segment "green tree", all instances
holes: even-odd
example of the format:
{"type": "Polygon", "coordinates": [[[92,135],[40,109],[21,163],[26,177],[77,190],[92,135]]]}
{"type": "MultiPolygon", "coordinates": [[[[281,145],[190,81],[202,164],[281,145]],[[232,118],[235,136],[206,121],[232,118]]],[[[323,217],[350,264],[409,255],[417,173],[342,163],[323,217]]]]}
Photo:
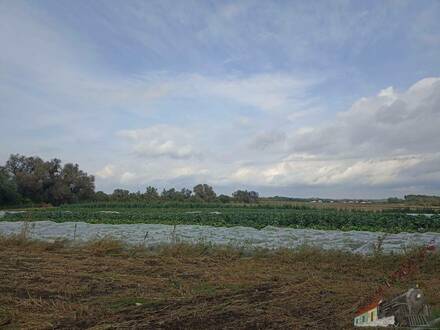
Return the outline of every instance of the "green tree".
{"type": "Polygon", "coordinates": [[[159,199],[160,197],[157,188],[156,188],[152,186],[148,186],[146,189],[145,193],[143,194],[143,198],[147,200],[148,201],[154,201],[159,199]]]}
{"type": "Polygon", "coordinates": [[[129,200],[132,201],[141,201],[143,196],[143,194],[139,191],[135,192],[133,192],[129,193],[129,200]]]}
{"type": "Polygon", "coordinates": [[[28,157],[16,154],[11,156],[7,162],[5,168],[13,177],[16,183],[18,193],[26,199],[29,199],[35,202],[46,202],[56,205],[92,199],[94,195],[94,177],[80,170],[78,164],[65,164],[62,168],[60,160],[55,158],[49,161],[45,161],[38,157],[28,157]]]}
{"type": "Polygon", "coordinates": [[[222,194],[217,197],[220,202],[224,203],[228,203],[230,202],[232,198],[229,196],[222,194]]]}
{"type": "Polygon", "coordinates": [[[48,189],[50,179],[48,169],[44,161],[38,157],[27,157],[16,154],[17,155],[11,155],[5,166],[8,171],[13,175],[16,183],[18,192],[25,198],[27,198],[35,202],[43,202],[46,196],[45,189],[48,189]]]}
{"type": "Polygon", "coordinates": [[[112,194],[111,197],[113,200],[121,201],[125,201],[129,200],[129,196],[130,194],[129,190],[121,189],[115,189],[112,194]]]}
{"type": "Polygon", "coordinates": [[[164,188],[161,194],[161,199],[165,200],[166,201],[179,201],[183,200],[183,196],[181,195],[179,191],[178,191],[174,188],[168,189],[168,190],[164,188]]]}
{"type": "Polygon", "coordinates": [[[17,185],[13,176],[9,173],[5,167],[0,167],[0,205],[15,204],[19,204],[21,201],[21,197],[17,190],[17,185]]]}
{"type": "Polygon", "coordinates": [[[188,189],[184,188],[183,189],[179,191],[174,188],[172,188],[168,190],[164,188],[161,194],[161,199],[167,201],[184,201],[190,199],[191,197],[192,192],[188,189]]]}
{"type": "Polygon", "coordinates": [[[184,188],[182,190],[181,188],[180,194],[182,195],[183,199],[187,200],[191,198],[192,196],[192,191],[190,189],[184,188]]]}
{"type": "Polygon", "coordinates": [[[95,193],[94,200],[98,201],[99,202],[104,201],[108,201],[110,198],[110,196],[106,194],[106,193],[102,191],[99,191],[95,193]]]}
{"type": "Polygon", "coordinates": [[[216,193],[214,191],[212,187],[206,184],[199,184],[194,187],[193,186],[193,191],[196,198],[197,199],[202,200],[206,202],[214,201],[216,197],[216,193]]]}
{"type": "Polygon", "coordinates": [[[239,202],[250,203],[254,203],[258,202],[259,196],[259,195],[257,192],[253,191],[241,190],[237,190],[232,194],[234,199],[235,200],[239,202]]]}
{"type": "Polygon", "coordinates": [[[53,199],[55,204],[68,203],[90,200],[94,197],[94,177],[87,175],[87,173],[80,170],[78,164],[73,164],[69,163],[65,164],[61,171],[57,181],[56,189],[57,187],[57,192],[62,192],[61,196],[59,194],[53,199]]]}

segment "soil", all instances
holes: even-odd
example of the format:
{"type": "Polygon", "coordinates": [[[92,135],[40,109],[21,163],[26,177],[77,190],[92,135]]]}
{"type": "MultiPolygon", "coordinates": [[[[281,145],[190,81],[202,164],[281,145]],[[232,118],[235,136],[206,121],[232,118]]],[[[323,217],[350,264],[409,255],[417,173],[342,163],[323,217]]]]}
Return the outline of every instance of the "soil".
{"type": "MultiPolygon", "coordinates": [[[[280,250],[275,252],[257,251],[251,254],[245,251],[199,246],[177,245],[151,250],[124,247],[116,241],[99,241],[80,247],[73,247],[61,242],[49,243],[31,242],[17,238],[2,238],[0,244],[0,329],[82,329],[86,328],[99,329],[276,329],[351,329],[355,311],[370,299],[378,287],[383,286],[391,273],[407,260],[408,256],[362,256],[338,252],[303,249],[294,251],[280,250]]],[[[392,285],[386,292],[386,297],[401,293],[418,283],[434,310],[440,308],[440,255],[436,251],[422,261],[416,270],[392,285]]]]}

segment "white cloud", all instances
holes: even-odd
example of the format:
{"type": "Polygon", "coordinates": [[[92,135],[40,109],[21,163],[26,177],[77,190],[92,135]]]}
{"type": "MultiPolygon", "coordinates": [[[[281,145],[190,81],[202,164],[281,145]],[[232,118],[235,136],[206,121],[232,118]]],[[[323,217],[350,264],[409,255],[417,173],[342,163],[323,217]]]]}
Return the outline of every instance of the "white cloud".
{"type": "Polygon", "coordinates": [[[227,78],[219,78],[196,75],[185,78],[187,85],[193,87],[194,91],[206,96],[214,96],[229,99],[242,104],[255,107],[267,111],[280,110],[288,108],[293,112],[298,105],[302,105],[303,101],[306,97],[306,91],[312,86],[316,85],[319,81],[310,79],[304,79],[284,74],[271,73],[273,74],[257,74],[245,77],[235,76],[231,76],[227,78]]]}
{"type": "Polygon", "coordinates": [[[157,125],[146,128],[131,130],[122,130],[117,133],[117,135],[128,140],[132,145],[133,150],[137,155],[148,158],[160,157],[181,158],[188,158],[196,156],[200,154],[189,142],[192,138],[190,134],[183,129],[169,125],[157,125]]]}
{"type": "Polygon", "coordinates": [[[108,163],[105,167],[98,171],[96,173],[97,176],[103,179],[105,179],[113,177],[115,174],[115,168],[113,165],[109,164],[108,163]]]}
{"type": "Polygon", "coordinates": [[[123,173],[122,174],[120,178],[120,182],[124,184],[130,183],[135,180],[137,179],[137,178],[136,174],[128,171],[123,173]]]}
{"type": "Polygon", "coordinates": [[[271,131],[267,131],[259,133],[253,138],[250,144],[251,148],[259,150],[273,150],[276,148],[283,148],[286,140],[286,135],[283,131],[272,130],[271,131]]]}
{"type": "Polygon", "coordinates": [[[168,156],[174,158],[186,158],[191,157],[194,153],[193,148],[189,145],[178,145],[175,141],[169,140],[163,141],[156,139],[154,140],[137,144],[134,149],[137,154],[149,157],[164,156],[168,156]]]}
{"type": "Polygon", "coordinates": [[[360,185],[379,185],[390,184],[398,182],[400,174],[405,170],[410,169],[423,162],[423,159],[415,157],[403,157],[391,159],[341,160],[312,160],[308,159],[286,160],[268,165],[240,167],[228,177],[230,181],[248,185],[284,187],[292,185],[310,185],[314,186],[325,185],[345,184],[360,185]]]}
{"type": "Polygon", "coordinates": [[[440,124],[440,78],[427,78],[418,82],[402,93],[397,93],[391,88],[383,90],[376,96],[361,99],[353,104],[349,111],[338,114],[336,121],[308,130],[299,130],[290,139],[291,148],[295,152],[302,152],[316,155],[346,157],[379,157],[387,155],[395,156],[413,154],[436,152],[440,149],[440,140],[438,136],[440,124]]]}
{"type": "MultiPolygon", "coordinates": [[[[288,127],[258,132],[254,134],[250,144],[233,143],[228,146],[226,157],[212,153],[206,153],[204,157],[193,157],[203,153],[204,148],[198,143],[200,139],[199,132],[168,125],[155,125],[142,129],[120,131],[117,135],[125,140],[138,155],[142,155],[146,162],[138,162],[127,159],[116,176],[121,183],[132,184],[139,182],[162,182],[165,186],[171,182],[190,186],[198,182],[208,182],[217,186],[238,187],[271,187],[275,189],[285,187],[313,187],[318,190],[333,187],[378,187],[394,193],[420,190],[422,186],[432,187],[440,183],[440,158],[437,127],[440,123],[438,107],[439,103],[439,79],[424,79],[401,93],[389,87],[374,96],[361,98],[347,111],[336,116],[335,120],[317,127],[300,127],[289,131],[288,127]],[[413,132],[409,128],[424,127],[413,132]],[[249,153],[240,148],[252,148],[249,153]],[[416,143],[412,140],[422,139],[416,143]]],[[[100,171],[101,176],[112,172],[105,168],[100,171]]]]}
{"type": "MultiPolygon", "coordinates": [[[[266,156],[264,164],[240,166],[228,177],[230,181],[251,184],[282,186],[291,185],[325,185],[352,184],[376,186],[395,185],[417,181],[424,182],[428,176],[436,182],[440,179],[440,159],[437,155],[440,149],[439,129],[440,125],[440,78],[426,78],[416,83],[407,90],[399,93],[391,87],[382,90],[376,96],[360,98],[348,111],[337,114],[336,120],[317,127],[300,127],[288,136],[287,140],[290,145],[290,151],[285,154],[284,159],[268,162],[266,156]]],[[[279,143],[287,139],[281,130],[256,134],[251,147],[259,144],[267,157],[267,149],[279,149],[279,143]]],[[[262,163],[255,158],[255,164],[262,163]]]]}
{"type": "Polygon", "coordinates": [[[194,165],[192,166],[183,166],[174,168],[170,171],[171,176],[169,177],[172,178],[185,177],[198,176],[202,175],[205,176],[209,174],[209,170],[205,168],[198,166],[194,165]]]}
{"type": "Polygon", "coordinates": [[[440,180],[440,171],[435,169],[440,166],[438,130],[440,123],[439,107],[440,103],[440,79],[429,78],[417,82],[406,91],[399,92],[390,87],[380,91],[376,96],[360,98],[348,111],[338,114],[335,121],[324,124],[319,127],[300,127],[288,133],[275,129],[256,133],[248,146],[255,150],[251,153],[240,152],[238,144],[230,146],[230,164],[219,158],[206,157],[202,160],[193,156],[201,153],[201,147],[195,142],[198,138],[195,132],[168,125],[156,125],[142,129],[121,131],[117,134],[130,142],[134,151],[147,158],[169,158],[186,161],[165,166],[157,165],[156,169],[151,168],[148,175],[135,171],[137,178],[150,179],[155,177],[164,180],[173,180],[185,177],[199,178],[221,185],[235,185],[285,187],[295,185],[322,187],[335,185],[382,186],[410,185],[417,181],[440,180]]]}

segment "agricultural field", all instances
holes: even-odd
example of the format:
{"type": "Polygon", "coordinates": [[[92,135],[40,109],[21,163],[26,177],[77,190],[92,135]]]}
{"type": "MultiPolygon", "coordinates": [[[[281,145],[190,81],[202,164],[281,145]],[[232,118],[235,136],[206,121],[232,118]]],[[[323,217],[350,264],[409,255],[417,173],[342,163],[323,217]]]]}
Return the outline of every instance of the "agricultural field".
{"type": "MultiPolygon", "coordinates": [[[[134,329],[318,329],[351,329],[356,309],[368,302],[375,290],[389,281],[389,276],[408,260],[415,256],[414,251],[404,255],[380,255],[362,256],[334,251],[322,251],[314,249],[258,251],[252,254],[228,248],[213,248],[208,246],[179,244],[151,250],[138,247],[126,248],[117,241],[107,240],[94,241],[82,246],[70,246],[61,241],[52,243],[31,241],[18,237],[0,237],[0,293],[0,328],[9,329],[134,329]]],[[[432,253],[416,269],[386,290],[385,299],[404,292],[417,283],[422,288],[435,315],[440,315],[440,279],[438,275],[440,264],[440,253],[432,253]]]]}
{"type": "Polygon", "coordinates": [[[7,213],[0,219],[7,221],[30,221],[47,220],[58,222],[80,221],[90,223],[125,224],[145,223],[178,225],[183,224],[219,226],[223,227],[242,226],[260,229],[269,226],[331,230],[341,230],[378,231],[391,233],[406,232],[440,232],[440,215],[436,209],[423,209],[417,211],[422,213],[416,213],[408,209],[398,209],[374,211],[368,210],[325,208],[317,208],[304,205],[290,204],[273,205],[269,204],[247,204],[195,203],[98,203],[76,204],[55,208],[29,209],[21,213],[7,213]]]}

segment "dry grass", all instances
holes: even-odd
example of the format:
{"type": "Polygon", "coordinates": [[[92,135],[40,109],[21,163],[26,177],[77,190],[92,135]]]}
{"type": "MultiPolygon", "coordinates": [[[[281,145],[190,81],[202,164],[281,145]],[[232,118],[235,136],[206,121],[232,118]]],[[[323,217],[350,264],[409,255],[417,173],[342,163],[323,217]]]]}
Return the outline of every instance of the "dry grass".
{"type": "Polygon", "coordinates": [[[389,210],[387,211],[406,209],[410,211],[417,211],[415,212],[423,211],[427,209],[438,211],[440,211],[440,205],[424,204],[415,204],[402,202],[400,203],[375,202],[373,203],[360,203],[346,202],[336,201],[333,203],[314,203],[310,202],[290,201],[279,201],[267,200],[262,197],[260,204],[272,205],[273,206],[278,205],[282,205],[303,206],[321,209],[356,210],[354,211],[382,211],[389,210]]]}
{"type": "MultiPolygon", "coordinates": [[[[249,252],[230,248],[214,248],[209,246],[177,244],[149,250],[140,247],[128,248],[116,241],[102,240],[81,246],[73,247],[61,241],[50,243],[34,242],[18,237],[0,238],[0,327],[15,329],[89,328],[100,329],[127,328],[209,329],[240,328],[341,329],[350,329],[354,311],[385,279],[404,260],[405,256],[383,256],[364,257],[338,252],[325,252],[308,248],[291,251],[286,250],[249,252]]],[[[388,291],[388,295],[398,293],[417,283],[423,288],[433,307],[440,308],[440,254],[430,256],[421,267],[421,271],[410,276],[388,291]]]]}

